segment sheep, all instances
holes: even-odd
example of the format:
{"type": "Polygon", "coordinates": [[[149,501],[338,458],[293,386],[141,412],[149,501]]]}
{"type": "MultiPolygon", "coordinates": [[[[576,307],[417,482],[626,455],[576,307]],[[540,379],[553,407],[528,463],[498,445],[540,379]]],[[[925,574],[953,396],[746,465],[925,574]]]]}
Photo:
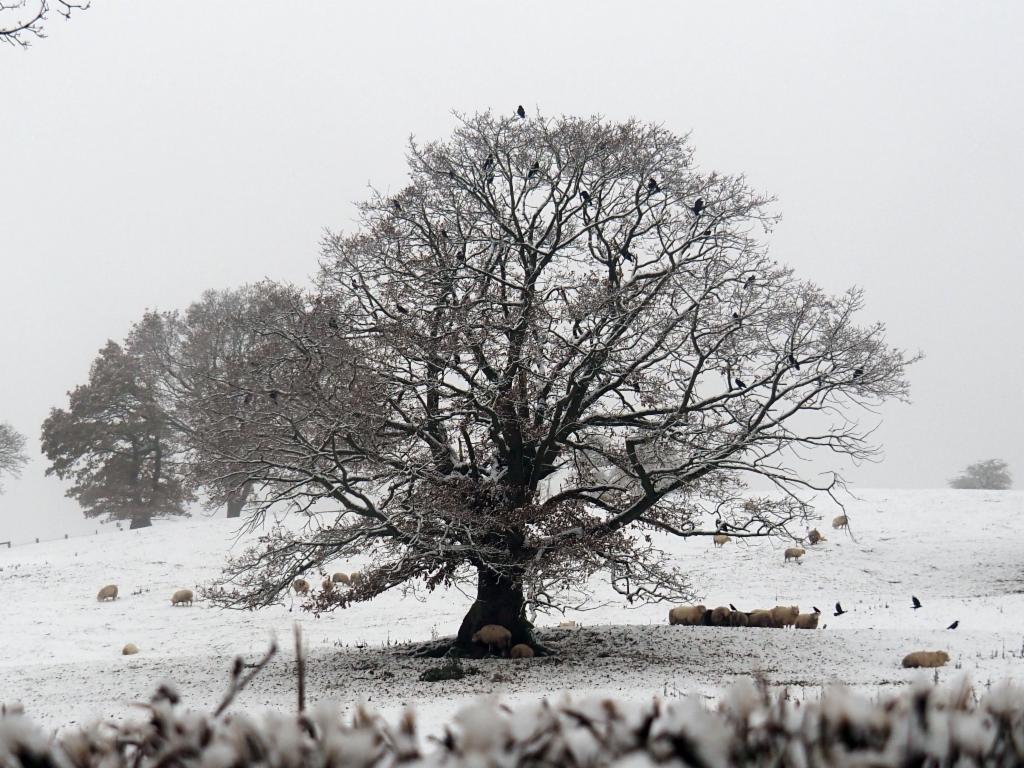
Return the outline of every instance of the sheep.
{"type": "Polygon", "coordinates": [[[103,587],[99,592],[97,596],[97,601],[113,600],[117,600],[118,590],[117,585],[111,584],[103,587]]]}
{"type": "Polygon", "coordinates": [[[296,578],[292,583],[292,587],[295,592],[301,594],[308,594],[310,587],[309,582],[302,578],[296,578]]]}
{"type": "Polygon", "coordinates": [[[730,541],[731,541],[731,537],[726,534],[714,534],[713,539],[714,545],[716,548],[720,548],[730,541]]]}
{"type": "Polygon", "coordinates": [[[579,628],[577,622],[573,620],[567,620],[559,623],[559,628],[572,629],[579,628]]]}
{"type": "Polygon", "coordinates": [[[845,515],[841,515],[834,518],[832,522],[832,527],[836,529],[848,528],[848,517],[845,515]]]}
{"type": "Polygon", "coordinates": [[[122,655],[133,655],[138,653],[139,651],[138,647],[132,643],[127,643],[122,650],[122,655]]]}
{"type": "Polygon", "coordinates": [[[346,584],[350,584],[350,577],[346,573],[340,572],[335,572],[332,577],[333,582],[338,583],[346,584]]]}
{"type": "Polygon", "coordinates": [[[705,620],[712,626],[727,626],[731,611],[728,607],[720,606],[708,611],[705,615],[705,620]]]}
{"type": "Polygon", "coordinates": [[[697,605],[693,606],[680,606],[670,609],[669,614],[669,624],[689,626],[702,624],[704,616],[707,610],[704,605],[697,605]]]}
{"type": "Polygon", "coordinates": [[[748,613],[748,626],[752,627],[771,628],[776,626],[772,615],[771,611],[764,609],[758,609],[748,613]]]}
{"type": "Polygon", "coordinates": [[[190,589],[179,589],[171,596],[171,603],[173,607],[180,604],[186,604],[191,606],[193,602],[193,591],[190,589]]]}
{"type": "Polygon", "coordinates": [[[349,575],[349,579],[351,586],[355,587],[364,582],[364,578],[363,574],[359,571],[354,571],[349,575]]]}
{"type": "Polygon", "coordinates": [[[795,605],[790,606],[776,606],[769,611],[774,625],[778,628],[790,626],[793,626],[799,613],[799,607],[795,605]]]}
{"type": "Polygon", "coordinates": [[[807,538],[810,544],[811,545],[815,545],[822,541],[826,541],[825,537],[815,528],[809,531],[807,538]]]}
{"type": "Polygon", "coordinates": [[[483,626],[471,636],[471,642],[485,644],[489,653],[493,647],[496,647],[502,655],[511,645],[511,632],[506,628],[500,625],[492,624],[488,624],[483,626]]]}
{"type": "Polygon", "coordinates": [[[743,505],[743,509],[747,512],[754,512],[757,508],[757,503],[752,499],[747,499],[743,505]]]}
{"type": "Polygon", "coordinates": [[[324,592],[332,592],[334,587],[334,580],[330,577],[325,577],[322,582],[322,588],[324,592]]]}
{"type": "Polygon", "coordinates": [[[806,614],[801,614],[797,615],[794,625],[796,629],[816,629],[818,626],[818,622],[820,614],[817,612],[806,614]]]}
{"type": "Polygon", "coordinates": [[[730,627],[745,627],[749,625],[749,615],[740,611],[731,611],[728,622],[730,627]]]}
{"type": "Polygon", "coordinates": [[[904,657],[901,664],[905,668],[930,668],[944,666],[950,659],[949,654],[944,651],[917,651],[909,654],[904,657]]]}
{"type": "Polygon", "coordinates": [[[533,650],[529,645],[520,643],[511,647],[509,655],[511,659],[528,658],[533,658],[535,654],[533,650]]]}
{"type": "Polygon", "coordinates": [[[799,563],[800,558],[807,552],[803,548],[797,547],[790,547],[785,550],[784,555],[784,562],[787,562],[792,559],[797,561],[799,563]]]}

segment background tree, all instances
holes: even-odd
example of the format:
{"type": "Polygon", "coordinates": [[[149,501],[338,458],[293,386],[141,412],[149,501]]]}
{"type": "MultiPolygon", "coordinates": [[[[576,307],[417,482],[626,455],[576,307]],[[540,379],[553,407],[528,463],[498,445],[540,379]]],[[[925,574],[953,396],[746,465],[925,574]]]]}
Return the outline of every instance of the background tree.
{"type": "Polygon", "coordinates": [[[1012,488],[1012,479],[1006,462],[999,459],[990,459],[969,465],[961,475],[949,481],[949,487],[956,489],[971,489],[1006,490],[1012,488]]]}
{"type": "MultiPolygon", "coordinates": [[[[18,477],[23,467],[28,460],[25,450],[26,438],[8,423],[0,422],[0,479],[6,474],[13,477],[18,477]]],[[[2,485],[0,485],[0,492],[4,491],[2,485]]]]}
{"type": "Polygon", "coordinates": [[[203,439],[204,474],[231,488],[250,481],[261,487],[254,523],[276,502],[318,514],[300,531],[277,527],[247,554],[230,561],[214,597],[228,605],[255,607],[274,601],[293,575],[344,557],[370,556],[365,580],[348,592],[316,597],[316,610],[369,598],[396,585],[471,583],[477,596],[457,635],[461,647],[482,624],[504,624],[517,642],[534,642],[525,607],[559,607],[598,571],[630,602],[690,598],[689,584],[651,535],[708,536],[725,527],[735,536],[787,536],[811,514],[810,491],[836,493],[841,477],[806,478],[801,474],[800,453],[816,447],[861,460],[876,450],[857,420],[858,407],[906,396],[905,366],[914,359],[885,345],[883,326],[854,323],[863,301],[857,290],[832,298],[769,259],[754,233],[772,225],[766,199],[737,178],[699,170],[686,140],[654,125],[587,119],[498,118],[485,114],[463,120],[450,141],[409,146],[410,185],[393,197],[375,196],[362,206],[359,231],[326,238],[317,294],[253,318],[258,344],[181,407],[203,439]],[[782,491],[769,498],[746,499],[744,477],[765,477],[782,491]]]}
{"type": "Polygon", "coordinates": [[[69,409],[52,409],[42,428],[42,448],[51,464],[47,472],[74,483],[66,494],[79,502],[87,517],[105,516],[109,520],[129,520],[131,528],[148,527],[154,517],[187,515],[186,504],[193,499],[182,478],[177,460],[180,449],[138,355],[110,340],[91,366],[88,383],[69,392],[69,409]]]}
{"type": "Polygon", "coordinates": [[[74,11],[87,9],[90,4],[89,0],[78,2],[71,0],[14,0],[0,0],[0,41],[24,48],[28,47],[33,39],[45,37],[45,24],[53,13],[68,19],[74,11]]]}

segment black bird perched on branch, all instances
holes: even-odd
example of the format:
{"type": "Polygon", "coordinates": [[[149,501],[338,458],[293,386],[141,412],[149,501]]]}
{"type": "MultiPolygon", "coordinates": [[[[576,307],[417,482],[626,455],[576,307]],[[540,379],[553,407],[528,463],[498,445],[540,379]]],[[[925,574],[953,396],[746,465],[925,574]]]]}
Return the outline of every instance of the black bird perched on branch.
{"type": "Polygon", "coordinates": [[[738,321],[742,319],[739,313],[734,311],[732,314],[732,317],[734,321],[738,321]]]}
{"type": "Polygon", "coordinates": [[[634,255],[624,246],[619,250],[624,259],[631,262],[635,261],[634,255]]]}
{"type": "Polygon", "coordinates": [[[800,370],[800,366],[797,360],[794,355],[790,353],[788,358],[790,363],[796,370],[800,370]]]}
{"type": "Polygon", "coordinates": [[[847,612],[842,609],[841,605],[838,601],[835,605],[835,611],[834,616],[838,616],[842,615],[847,612]]]}
{"type": "Polygon", "coordinates": [[[518,105],[516,112],[517,116],[521,119],[526,119],[526,112],[523,105],[518,105]]]}
{"type": "Polygon", "coordinates": [[[328,324],[331,329],[338,329],[338,321],[333,315],[328,318],[328,324]]]}
{"type": "Polygon", "coordinates": [[[495,159],[493,154],[489,154],[485,160],[483,164],[483,171],[489,171],[493,169],[495,163],[495,159]]]}
{"type": "Polygon", "coordinates": [[[358,290],[359,288],[359,284],[357,280],[353,279],[352,281],[351,279],[351,284],[352,288],[358,290]]]}
{"type": "Polygon", "coordinates": [[[649,179],[647,186],[648,191],[652,194],[659,192],[660,188],[656,181],[653,177],[649,179]]]}
{"type": "Polygon", "coordinates": [[[535,161],[531,167],[527,175],[528,180],[532,179],[536,177],[540,170],[540,166],[538,161],[535,161]]]}
{"type": "Polygon", "coordinates": [[[580,196],[584,203],[584,205],[588,205],[591,199],[591,195],[585,190],[580,190],[580,196]]]}
{"type": "Polygon", "coordinates": [[[742,389],[746,389],[746,385],[741,379],[737,378],[736,377],[735,382],[738,388],[742,389]]]}
{"type": "Polygon", "coordinates": [[[952,624],[947,627],[948,630],[954,630],[958,628],[959,622],[958,620],[955,620],[952,624]]]}
{"type": "Polygon", "coordinates": [[[494,178],[495,178],[493,173],[489,173],[491,174],[488,174],[485,180],[488,185],[492,185],[494,182],[494,178]]]}
{"type": "Polygon", "coordinates": [[[755,281],[755,276],[752,275],[747,278],[744,285],[744,288],[749,291],[754,287],[755,281]]]}
{"type": "Polygon", "coordinates": [[[922,607],[920,600],[916,596],[912,596],[912,607],[914,610],[918,609],[922,607]]]}
{"type": "Polygon", "coordinates": [[[393,206],[397,213],[402,211],[402,207],[400,203],[397,199],[396,199],[392,201],[393,206]]]}
{"type": "Polygon", "coordinates": [[[693,211],[695,215],[700,216],[705,207],[705,204],[702,198],[698,198],[692,207],[692,211],[693,211]]]}
{"type": "Polygon", "coordinates": [[[278,402],[278,398],[279,394],[277,390],[271,390],[269,393],[269,397],[272,402],[276,405],[278,402]]]}
{"type": "Polygon", "coordinates": [[[408,314],[408,310],[402,305],[400,304],[396,304],[396,308],[400,313],[404,314],[408,314]]]}
{"type": "Polygon", "coordinates": [[[863,369],[859,368],[856,368],[853,373],[853,378],[856,379],[860,377],[863,373],[863,369]]]}

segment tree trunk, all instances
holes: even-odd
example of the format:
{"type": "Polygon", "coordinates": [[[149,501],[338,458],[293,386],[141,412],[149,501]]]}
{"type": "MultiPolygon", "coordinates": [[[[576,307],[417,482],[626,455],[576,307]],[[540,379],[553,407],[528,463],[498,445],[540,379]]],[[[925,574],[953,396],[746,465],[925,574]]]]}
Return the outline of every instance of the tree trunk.
{"type": "Polygon", "coordinates": [[[152,525],[151,516],[147,513],[138,513],[131,518],[129,529],[136,529],[148,527],[152,525]]]}
{"type": "Polygon", "coordinates": [[[244,507],[251,493],[252,487],[252,482],[247,482],[227,500],[227,518],[239,518],[244,507]]]}
{"type": "Polygon", "coordinates": [[[478,593],[476,599],[463,620],[455,644],[458,648],[475,656],[486,654],[486,646],[472,643],[472,635],[484,625],[493,624],[505,627],[512,633],[511,645],[526,644],[538,650],[542,650],[533,635],[533,626],[526,617],[525,600],[521,581],[505,576],[499,576],[488,569],[478,569],[478,593]]]}

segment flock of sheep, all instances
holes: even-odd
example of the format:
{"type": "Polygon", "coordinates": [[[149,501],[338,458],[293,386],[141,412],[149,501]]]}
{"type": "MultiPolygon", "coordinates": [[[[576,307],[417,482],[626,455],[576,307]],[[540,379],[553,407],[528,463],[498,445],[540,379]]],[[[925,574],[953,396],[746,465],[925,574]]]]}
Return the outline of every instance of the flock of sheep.
{"type": "MultiPolygon", "coordinates": [[[[194,594],[192,590],[187,588],[175,591],[171,598],[171,606],[184,605],[190,606],[193,604],[194,594]]],[[[101,602],[112,601],[116,600],[118,596],[118,586],[114,584],[110,584],[101,588],[97,595],[97,601],[101,602]]],[[[122,650],[122,655],[133,655],[139,652],[138,647],[133,643],[127,643],[122,650]]]]}
{"type": "MultiPolygon", "coordinates": [[[[334,589],[336,584],[356,586],[362,582],[363,576],[358,570],[349,574],[342,572],[336,572],[331,576],[324,578],[322,584],[323,591],[330,592],[334,589]]],[[[311,588],[309,581],[301,577],[295,579],[291,585],[296,594],[308,594],[311,588]]]]}
{"type": "MultiPolygon", "coordinates": [[[[821,611],[815,606],[812,613],[800,613],[798,606],[776,606],[770,609],[757,609],[746,612],[740,611],[731,604],[727,607],[721,606],[709,610],[703,605],[692,605],[673,607],[669,612],[669,625],[694,626],[741,627],[817,629],[821,611]]],[[[902,659],[902,666],[906,668],[937,667],[944,665],[951,659],[946,651],[917,651],[909,654],[902,659]]],[[[807,551],[801,547],[791,547],[784,550],[784,562],[798,561],[807,551]]],[[[833,529],[847,529],[849,524],[846,514],[833,518],[832,525],[833,529]]],[[[812,529],[806,538],[811,546],[826,540],[817,529],[812,529]]],[[[732,539],[726,534],[719,532],[712,537],[715,547],[720,548],[732,539]]],[[[837,602],[837,616],[842,611],[837,602]]],[[[915,607],[921,607],[915,597],[915,607]]],[[[956,622],[950,627],[955,628],[956,622]]]]}

